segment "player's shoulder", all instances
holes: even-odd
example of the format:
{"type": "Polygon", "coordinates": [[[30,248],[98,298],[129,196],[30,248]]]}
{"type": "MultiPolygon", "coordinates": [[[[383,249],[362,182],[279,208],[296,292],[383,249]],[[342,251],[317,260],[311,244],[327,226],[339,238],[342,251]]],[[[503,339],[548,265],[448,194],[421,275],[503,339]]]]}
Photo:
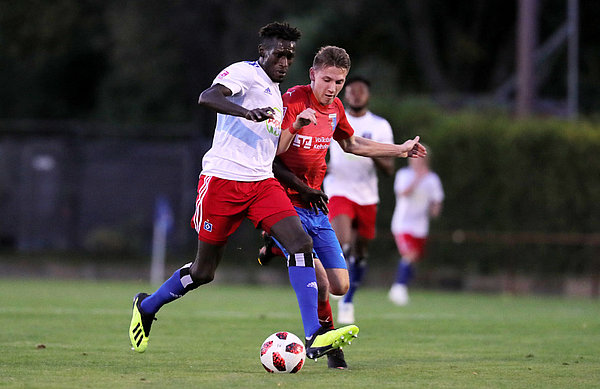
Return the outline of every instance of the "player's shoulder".
{"type": "Polygon", "coordinates": [[[301,101],[307,101],[308,96],[308,92],[310,89],[310,85],[297,85],[290,88],[283,94],[282,98],[285,104],[295,103],[301,101]]]}
{"type": "Polygon", "coordinates": [[[367,115],[369,115],[369,119],[373,122],[374,122],[380,125],[391,126],[388,120],[383,117],[376,114],[371,111],[369,111],[368,110],[367,115]]]}

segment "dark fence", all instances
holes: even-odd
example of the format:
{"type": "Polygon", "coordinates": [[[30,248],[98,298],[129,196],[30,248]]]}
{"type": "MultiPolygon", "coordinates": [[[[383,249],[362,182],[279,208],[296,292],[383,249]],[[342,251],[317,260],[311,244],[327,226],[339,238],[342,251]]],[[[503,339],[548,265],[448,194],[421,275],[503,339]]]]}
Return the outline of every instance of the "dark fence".
{"type": "MultiPolygon", "coordinates": [[[[182,134],[182,128],[174,126],[175,136],[157,136],[152,134],[169,134],[170,128],[151,127],[132,135],[127,129],[111,126],[99,127],[75,123],[33,123],[13,122],[0,125],[0,247],[28,252],[43,250],[81,250],[133,253],[146,252],[152,235],[155,202],[159,196],[167,199],[176,222],[170,235],[170,247],[184,247],[193,237],[187,225],[181,221],[191,217],[196,193],[196,185],[202,156],[208,145],[205,139],[182,134]]],[[[188,128],[187,133],[192,134],[194,129],[188,128]]]]}

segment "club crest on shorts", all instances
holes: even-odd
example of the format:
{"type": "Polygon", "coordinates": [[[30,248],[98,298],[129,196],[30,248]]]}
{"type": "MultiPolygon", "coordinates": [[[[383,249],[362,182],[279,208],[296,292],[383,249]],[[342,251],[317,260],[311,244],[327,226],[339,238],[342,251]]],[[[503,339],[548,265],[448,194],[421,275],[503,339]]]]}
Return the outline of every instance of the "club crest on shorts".
{"type": "Polygon", "coordinates": [[[207,219],[205,222],[204,220],[203,226],[204,230],[209,231],[207,232],[212,232],[213,225],[207,219]]]}

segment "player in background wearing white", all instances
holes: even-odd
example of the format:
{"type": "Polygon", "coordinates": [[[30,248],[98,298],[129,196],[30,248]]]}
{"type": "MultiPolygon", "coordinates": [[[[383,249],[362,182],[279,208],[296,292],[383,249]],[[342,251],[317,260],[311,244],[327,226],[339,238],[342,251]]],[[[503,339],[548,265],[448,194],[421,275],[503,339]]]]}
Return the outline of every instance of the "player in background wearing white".
{"type": "Polygon", "coordinates": [[[429,224],[430,218],[437,218],[441,212],[444,193],[440,179],[437,174],[430,170],[430,157],[419,159],[412,159],[408,161],[408,167],[403,168],[398,171],[395,178],[394,189],[396,197],[396,204],[391,224],[391,230],[394,236],[401,257],[397,270],[396,279],[389,292],[389,299],[397,305],[403,306],[409,303],[409,297],[407,287],[413,277],[415,263],[423,259],[426,240],[429,233],[429,224]]]}
{"type": "Polygon", "coordinates": [[[274,177],[272,166],[276,153],[286,151],[279,139],[281,134],[289,132],[291,127],[281,128],[284,112],[279,83],[283,81],[295,57],[296,41],[300,38],[301,32],[287,24],[271,23],[260,29],[259,60],[238,62],[227,67],[215,78],[211,86],[200,94],[198,103],[217,112],[217,120],[212,148],[204,155],[202,169],[199,179],[196,211],[191,222],[198,234],[198,247],[195,260],[181,267],[152,294],[138,293],[134,298],[132,317],[129,332],[132,348],[138,352],[146,351],[150,329],[156,314],[162,306],[213,280],[228,238],[246,218],[278,239],[290,254],[287,261],[289,278],[297,297],[305,333],[307,357],[314,359],[347,344],[358,331],[356,325],[333,330],[324,328],[319,324],[317,308],[318,294],[314,263],[312,240],[304,230],[297,214],[283,188],[274,177]]]}
{"type": "MultiPolygon", "coordinates": [[[[366,271],[369,243],[374,239],[377,208],[379,201],[377,171],[390,176],[394,173],[394,159],[388,157],[370,158],[344,153],[340,146],[333,142],[330,149],[330,158],[328,164],[328,173],[324,181],[324,191],[329,197],[329,218],[343,250],[348,263],[350,282],[349,290],[338,303],[338,315],[337,319],[340,324],[350,324],[355,322],[353,298],[363,279],[366,271]]],[[[347,80],[344,93],[347,117],[356,135],[382,143],[394,143],[392,128],[387,120],[372,113],[368,108],[370,96],[370,81],[362,77],[352,77],[347,80]]]]}

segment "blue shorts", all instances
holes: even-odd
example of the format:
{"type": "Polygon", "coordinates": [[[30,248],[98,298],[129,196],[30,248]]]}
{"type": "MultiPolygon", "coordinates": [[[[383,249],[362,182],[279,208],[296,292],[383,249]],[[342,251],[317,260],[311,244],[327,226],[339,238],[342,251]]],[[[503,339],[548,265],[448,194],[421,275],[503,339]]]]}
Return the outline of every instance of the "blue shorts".
{"type": "MultiPolygon", "coordinates": [[[[327,216],[320,211],[318,215],[311,210],[294,206],[299,216],[304,229],[313,240],[313,248],[316,255],[326,269],[335,268],[347,269],[346,261],[334,230],[331,225],[327,216]]],[[[273,238],[278,247],[282,250],[286,257],[289,255],[283,246],[274,238],[273,238]]]]}

